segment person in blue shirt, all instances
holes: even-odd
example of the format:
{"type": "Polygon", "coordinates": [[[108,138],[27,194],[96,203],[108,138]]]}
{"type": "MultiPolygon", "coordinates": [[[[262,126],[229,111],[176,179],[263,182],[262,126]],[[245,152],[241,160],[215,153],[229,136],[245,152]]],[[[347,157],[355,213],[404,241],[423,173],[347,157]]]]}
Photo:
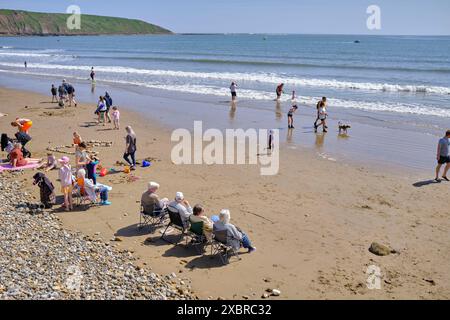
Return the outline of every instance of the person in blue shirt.
{"type": "Polygon", "coordinates": [[[99,163],[99,162],[98,158],[94,157],[92,157],[86,166],[87,172],[87,177],[92,180],[94,185],[95,185],[97,184],[96,177],[97,179],[96,168],[99,163]]]}
{"type": "Polygon", "coordinates": [[[437,152],[437,160],[438,164],[436,168],[436,176],[435,180],[440,183],[439,175],[441,168],[444,164],[446,165],[444,171],[442,178],[443,179],[447,181],[450,181],[447,177],[447,174],[450,168],[450,156],[449,152],[450,138],[450,130],[448,130],[443,138],[440,139],[438,143],[437,152]]]}

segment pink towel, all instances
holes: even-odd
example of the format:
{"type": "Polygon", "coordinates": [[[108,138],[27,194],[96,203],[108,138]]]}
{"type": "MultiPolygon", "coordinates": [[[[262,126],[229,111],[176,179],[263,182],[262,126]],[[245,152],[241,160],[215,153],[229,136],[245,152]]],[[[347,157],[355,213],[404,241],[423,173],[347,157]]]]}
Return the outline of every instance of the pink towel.
{"type": "Polygon", "coordinates": [[[12,165],[8,163],[9,164],[0,164],[0,172],[5,171],[13,171],[27,169],[34,169],[39,167],[40,165],[39,163],[33,162],[24,166],[16,167],[12,167],[12,165]]]}

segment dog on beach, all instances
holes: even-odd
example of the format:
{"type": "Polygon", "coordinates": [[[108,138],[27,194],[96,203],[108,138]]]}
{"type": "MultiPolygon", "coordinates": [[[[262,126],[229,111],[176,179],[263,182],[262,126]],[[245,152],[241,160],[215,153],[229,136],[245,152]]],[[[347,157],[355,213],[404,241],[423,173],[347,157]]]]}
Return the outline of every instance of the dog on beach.
{"type": "Polygon", "coordinates": [[[352,128],[351,127],[349,124],[339,121],[338,125],[339,129],[339,134],[346,134],[348,133],[348,129],[352,128]]]}

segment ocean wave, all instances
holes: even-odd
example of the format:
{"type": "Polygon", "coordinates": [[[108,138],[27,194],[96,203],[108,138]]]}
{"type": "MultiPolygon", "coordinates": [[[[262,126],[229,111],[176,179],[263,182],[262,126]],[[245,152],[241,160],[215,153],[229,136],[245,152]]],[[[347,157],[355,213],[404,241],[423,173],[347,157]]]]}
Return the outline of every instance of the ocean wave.
{"type": "MultiPolygon", "coordinates": [[[[354,109],[372,112],[382,112],[406,114],[410,114],[424,116],[433,116],[437,117],[450,118],[450,109],[445,109],[434,106],[429,106],[417,104],[375,102],[328,98],[328,104],[330,109],[335,108],[354,109]]],[[[228,88],[212,86],[189,84],[165,84],[154,82],[150,82],[128,81],[116,79],[107,79],[100,82],[123,85],[129,85],[167,91],[213,96],[229,97],[229,92],[228,88]]],[[[240,89],[239,94],[239,100],[256,100],[273,101],[274,97],[273,92],[261,91],[256,90],[240,89]]],[[[298,104],[308,106],[314,108],[317,102],[321,97],[302,96],[297,99],[298,104]]],[[[38,73],[18,71],[13,71],[14,73],[41,76],[67,78],[67,75],[62,74],[38,73]]],[[[74,76],[74,80],[86,81],[86,78],[74,76]]],[[[7,73],[12,71],[0,69],[1,72],[7,73]]],[[[284,101],[290,101],[286,94],[284,101]]]]}
{"type": "MultiPolygon", "coordinates": [[[[293,86],[320,87],[347,90],[361,90],[372,91],[395,92],[449,95],[450,93],[450,88],[446,87],[417,85],[409,85],[380,83],[358,82],[340,81],[332,79],[297,78],[271,73],[250,73],[210,72],[197,72],[166,70],[156,70],[140,69],[117,66],[97,66],[96,70],[103,73],[122,74],[130,74],[151,76],[216,80],[246,82],[254,82],[276,84],[283,83],[293,86]]],[[[28,67],[39,69],[83,71],[90,71],[91,66],[56,65],[52,64],[33,64],[28,67]]],[[[17,63],[0,63],[0,66],[13,67],[22,67],[22,65],[17,63]]]]}
{"type": "MultiPolygon", "coordinates": [[[[265,66],[304,67],[302,68],[339,69],[366,70],[401,71],[402,72],[421,72],[444,73],[450,73],[450,68],[446,67],[439,68],[433,67],[414,68],[410,67],[386,66],[371,66],[359,64],[359,66],[356,62],[361,63],[359,59],[345,58],[347,59],[329,58],[307,58],[305,59],[316,60],[319,62],[301,62],[282,60],[285,59],[297,59],[299,58],[279,57],[273,57],[274,60],[257,60],[263,58],[267,59],[269,57],[257,57],[251,60],[239,59],[215,58],[201,58],[197,57],[193,58],[188,57],[150,56],[118,56],[110,55],[110,59],[127,60],[154,61],[177,62],[185,62],[209,64],[234,65],[265,66]],[[326,61],[331,60],[335,62],[333,65],[326,61]],[[353,63],[349,64],[350,61],[356,61],[353,63]],[[338,61],[342,63],[336,63],[338,61]]],[[[83,59],[102,59],[104,56],[98,56],[88,55],[79,57],[83,59]]],[[[422,61],[425,62],[433,62],[437,63],[443,61],[422,61]]]]}

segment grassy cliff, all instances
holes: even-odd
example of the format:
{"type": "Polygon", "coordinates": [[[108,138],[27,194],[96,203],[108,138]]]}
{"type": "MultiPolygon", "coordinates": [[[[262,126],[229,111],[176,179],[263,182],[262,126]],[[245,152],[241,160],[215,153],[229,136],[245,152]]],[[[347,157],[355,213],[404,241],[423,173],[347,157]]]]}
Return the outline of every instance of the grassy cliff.
{"type": "Polygon", "coordinates": [[[67,20],[70,14],[43,13],[31,12],[16,10],[8,10],[0,9],[0,35],[97,35],[120,34],[171,34],[171,31],[155,25],[139,20],[89,15],[81,14],[81,29],[77,29],[71,30],[67,28],[67,20]]]}

